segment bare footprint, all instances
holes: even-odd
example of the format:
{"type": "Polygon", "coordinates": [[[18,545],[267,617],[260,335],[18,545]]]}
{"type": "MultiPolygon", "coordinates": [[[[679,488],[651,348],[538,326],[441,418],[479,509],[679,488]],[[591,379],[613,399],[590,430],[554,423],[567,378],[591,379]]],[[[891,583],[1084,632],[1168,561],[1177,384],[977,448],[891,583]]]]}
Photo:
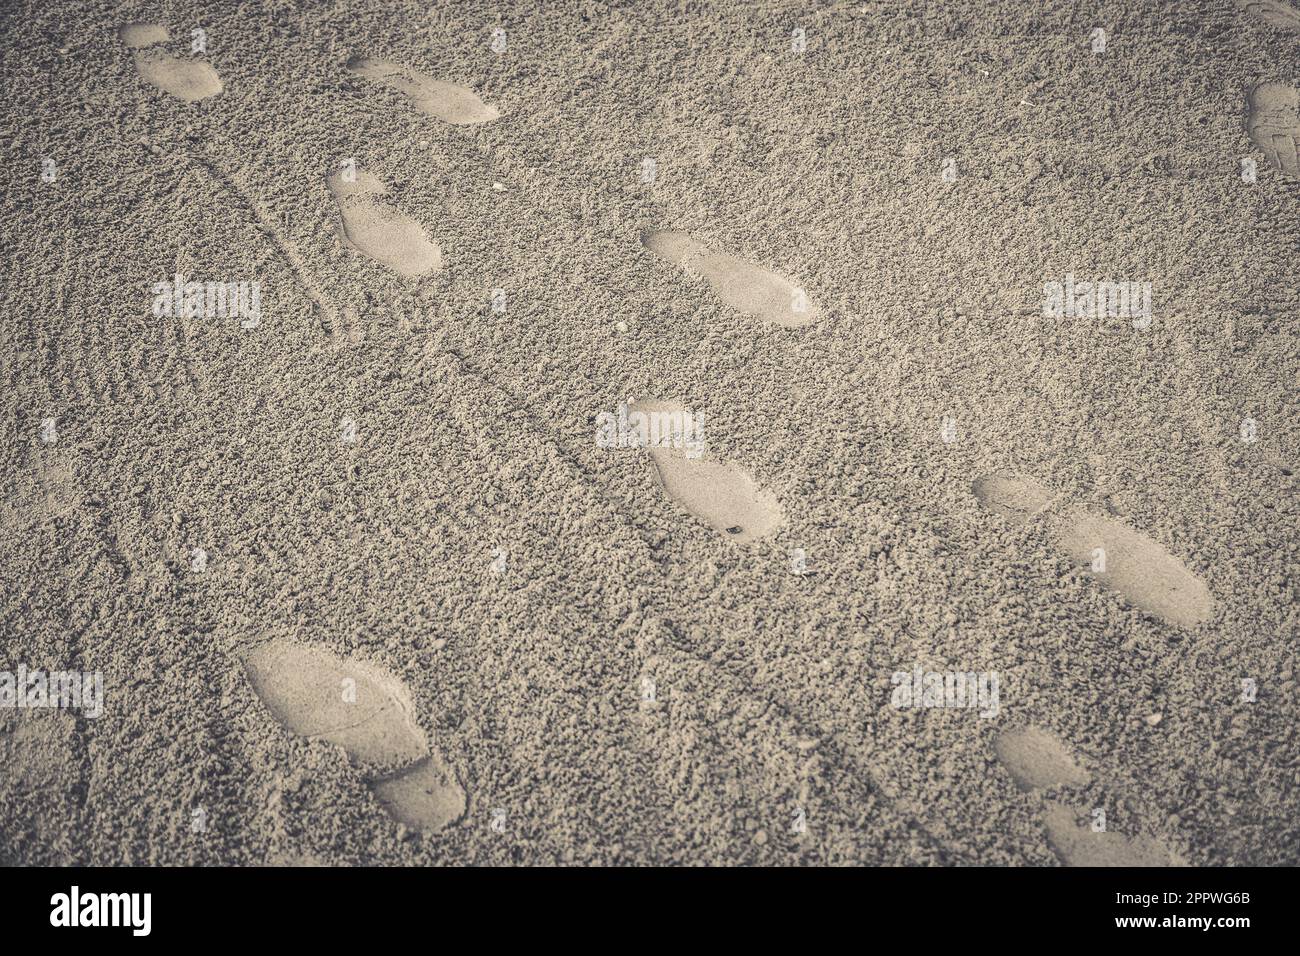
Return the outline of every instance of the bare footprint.
{"type": "Polygon", "coordinates": [[[641,237],[643,246],[656,255],[686,270],[703,276],[717,295],[728,305],[744,313],[765,319],[788,329],[810,325],[820,314],[820,308],[810,301],[804,292],[779,275],[727,254],[711,251],[684,233],[661,230],[644,230],[641,237]]]}
{"type": "Polygon", "coordinates": [[[1081,786],[1090,782],[1090,776],[1075,760],[1064,743],[1054,735],[1034,726],[1002,733],[995,742],[995,752],[1022,791],[1029,792],[1066,786],[1081,786]]]}
{"type": "Polygon", "coordinates": [[[449,123],[459,125],[478,124],[494,121],[501,116],[497,109],[482,102],[474,92],[465,87],[431,78],[405,66],[389,61],[364,57],[352,57],[347,66],[349,71],[368,80],[379,82],[407,96],[417,110],[449,123]]]}
{"type": "Polygon", "coordinates": [[[223,86],[218,74],[207,62],[197,59],[176,57],[157,49],[145,49],[169,40],[168,30],[161,24],[134,22],[119,26],[118,35],[124,44],[135,51],[133,55],[134,61],[141,76],[160,90],[186,102],[195,102],[215,96],[222,92],[223,86]]]}
{"type": "Polygon", "coordinates": [[[386,199],[387,189],[378,178],[368,173],[345,169],[328,176],[327,186],[340,204],[343,237],[349,245],[405,278],[414,278],[441,268],[441,251],[437,243],[429,238],[423,226],[396,208],[386,199]]]}
{"type": "Polygon", "coordinates": [[[431,751],[425,736],[413,720],[413,705],[402,681],[383,669],[308,646],[277,639],[254,649],[244,659],[250,682],[277,721],[293,733],[312,739],[322,739],[341,747],[352,761],[375,772],[403,764],[398,771],[370,781],[371,789],[392,816],[407,825],[433,831],[462,816],[466,803],[465,793],[437,753],[431,751]]]}
{"type": "MultiPolygon", "coordinates": [[[[1107,831],[1094,832],[1089,813],[1052,800],[1045,800],[1041,818],[1047,832],[1048,844],[1065,866],[1158,866],[1181,865],[1181,861],[1158,841],[1144,836],[1131,837],[1107,831]],[[1089,817],[1089,822],[1083,826],[1078,823],[1079,817],[1089,817]]],[[[993,744],[998,758],[1022,791],[1035,794],[1060,788],[1083,786],[1092,778],[1076,761],[1067,745],[1054,734],[1034,726],[1002,733],[993,744]]]]}
{"type": "Polygon", "coordinates": [[[1292,32],[1300,33],[1300,13],[1282,0],[1236,0],[1237,7],[1277,28],[1292,32]]]}
{"type": "Polygon", "coordinates": [[[1067,867],[1162,867],[1183,865],[1181,861],[1157,840],[1141,835],[1131,837],[1109,831],[1095,832],[1089,824],[1079,824],[1078,819],[1087,815],[1059,802],[1047,800],[1042,818],[1047,831],[1049,845],[1067,867]]]}
{"type": "Polygon", "coordinates": [[[1055,545],[1074,561],[1088,567],[1097,581],[1140,609],[1181,626],[1192,626],[1211,618],[1214,602],[1206,585],[1179,560],[1151,538],[1118,522],[1071,505],[1059,510],[1048,510],[1053,497],[1048,489],[1033,480],[1009,475],[994,475],[975,480],[972,491],[983,507],[1019,525],[1040,514],[1055,545]]]}
{"type": "Polygon", "coordinates": [[[1285,175],[1294,179],[1300,179],[1300,161],[1297,144],[1300,140],[1300,91],[1286,84],[1272,81],[1265,81],[1256,84],[1248,94],[1246,128],[1249,138],[1263,152],[1270,163],[1285,175]]]}
{"type": "MultiPolygon", "coordinates": [[[[776,530],[784,521],[778,500],[754,481],[744,470],[733,464],[709,459],[706,453],[694,458],[686,447],[653,447],[648,450],[661,487],[668,496],[697,518],[735,543],[745,544],[761,539],[776,530]]],[[[638,413],[680,413],[684,409],[675,403],[650,400],[629,405],[629,421],[638,413]]]]}

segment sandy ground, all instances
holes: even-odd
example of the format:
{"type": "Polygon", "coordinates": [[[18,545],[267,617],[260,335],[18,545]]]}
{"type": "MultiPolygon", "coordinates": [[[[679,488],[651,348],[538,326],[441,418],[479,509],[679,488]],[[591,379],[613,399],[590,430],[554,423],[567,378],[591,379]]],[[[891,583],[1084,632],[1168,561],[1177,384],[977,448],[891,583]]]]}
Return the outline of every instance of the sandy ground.
{"type": "Polygon", "coordinates": [[[0,707],[0,862],[130,864],[738,863],[996,865],[1300,863],[1295,651],[1300,632],[1298,344],[1300,15],[1280,1],[643,4],[19,2],[0,13],[5,161],[1,167],[4,257],[0,667],[102,673],[102,716],[78,708],[0,707]],[[1044,315],[1045,285],[1071,277],[1150,284],[1150,317],[1044,315]],[[627,412],[687,410],[706,424],[707,452],[606,446],[600,424],[627,412]],[[157,312],[155,286],[181,281],[259,283],[259,319],[157,312]],[[997,678],[997,707],[902,706],[915,670],[997,678]]]}

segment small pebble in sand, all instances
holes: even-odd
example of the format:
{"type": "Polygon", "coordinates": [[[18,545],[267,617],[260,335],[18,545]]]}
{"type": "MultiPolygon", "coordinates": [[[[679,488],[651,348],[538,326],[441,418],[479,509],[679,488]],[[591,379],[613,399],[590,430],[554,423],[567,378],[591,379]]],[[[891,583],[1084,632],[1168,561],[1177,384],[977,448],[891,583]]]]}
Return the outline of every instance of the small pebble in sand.
{"type": "Polygon", "coordinates": [[[505,187],[502,183],[498,182],[494,182],[492,187],[494,191],[502,192],[505,191],[505,187]]]}
{"type": "Polygon", "coordinates": [[[1159,713],[1149,714],[1145,719],[1147,724],[1152,727],[1156,726],[1163,720],[1163,715],[1159,713]]]}
{"type": "Polygon", "coordinates": [[[429,142],[426,140],[420,140],[418,144],[419,148],[423,149],[427,149],[429,146],[429,142]]]}
{"type": "Polygon", "coordinates": [[[628,331],[628,324],[624,321],[621,320],[616,323],[615,327],[618,332],[623,333],[628,331]]]}

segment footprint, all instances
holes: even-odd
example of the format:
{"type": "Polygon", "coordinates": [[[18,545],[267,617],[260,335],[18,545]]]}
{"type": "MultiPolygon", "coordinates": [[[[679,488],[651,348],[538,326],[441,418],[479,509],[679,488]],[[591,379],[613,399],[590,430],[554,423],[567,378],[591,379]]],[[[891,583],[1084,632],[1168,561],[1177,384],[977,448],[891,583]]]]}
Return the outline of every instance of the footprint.
{"type": "Polygon", "coordinates": [[[410,827],[437,830],[463,816],[466,810],[466,794],[456,781],[454,775],[437,756],[432,755],[403,771],[371,784],[372,791],[394,818],[410,827]]]}
{"type": "MultiPolygon", "coordinates": [[[[653,447],[648,449],[660,486],[668,496],[704,523],[737,544],[747,544],[769,535],[783,523],[783,514],[777,499],[758,485],[747,473],[736,465],[709,459],[706,454],[692,458],[685,447],[653,447]]],[[[636,413],[679,413],[684,411],[681,406],[668,402],[650,400],[629,405],[629,421],[634,423],[636,413]]]]}
{"type": "Polygon", "coordinates": [[[1244,11],[1266,22],[1275,27],[1291,32],[1300,33],[1300,14],[1293,8],[1281,0],[1236,0],[1237,6],[1244,11]]]}
{"type": "Polygon", "coordinates": [[[709,250],[683,233],[663,230],[644,230],[641,237],[644,247],[661,258],[704,277],[718,296],[728,305],[744,313],[765,319],[786,328],[799,328],[810,324],[820,315],[820,308],[809,300],[805,293],[781,276],[729,255],[709,250]]]}
{"type": "Polygon", "coordinates": [[[1141,835],[1130,837],[1114,832],[1094,832],[1089,825],[1079,825],[1079,816],[1088,816],[1064,804],[1047,800],[1042,818],[1047,831],[1049,845],[1067,867],[1162,867],[1183,865],[1181,861],[1157,840],[1141,835]]]}
{"type": "MultiPolygon", "coordinates": [[[[1091,824],[1079,825],[1078,818],[1090,816],[1087,812],[1053,800],[1044,800],[1044,810],[1041,816],[1051,848],[1065,866],[1159,866],[1182,865],[1175,855],[1156,840],[1143,836],[1127,837],[1120,833],[1092,831],[1091,824]]],[[[1075,760],[1066,744],[1053,734],[1034,725],[1000,734],[994,744],[997,757],[1023,792],[1034,794],[1062,788],[1085,786],[1092,778],[1075,760]]]]}
{"type": "Polygon", "coordinates": [[[340,205],[343,236],[347,244],[404,277],[413,278],[441,268],[441,251],[437,243],[429,238],[421,225],[396,208],[386,199],[387,189],[377,177],[361,171],[340,170],[329,176],[326,184],[340,205]]]}
{"type": "Polygon", "coordinates": [[[1179,560],[1151,538],[1119,522],[1070,505],[1058,512],[1047,509],[1053,497],[1048,489],[1033,480],[1009,475],[994,475],[975,480],[971,489],[983,508],[1001,515],[1016,525],[1042,514],[1047,532],[1057,547],[1076,562],[1094,569],[1091,573],[1100,583],[1140,609],[1181,626],[1192,626],[1211,618],[1214,602],[1206,585],[1179,560]]]}
{"type": "Polygon", "coordinates": [[[414,721],[412,703],[403,683],[388,671],[322,650],[284,640],[275,640],[256,648],[244,658],[250,682],[277,721],[293,733],[312,739],[322,739],[341,747],[353,762],[373,772],[401,765],[397,772],[370,779],[371,789],[392,816],[406,825],[434,831],[462,816],[466,805],[466,794],[414,721]]]}
{"type": "Polygon", "coordinates": [[[149,82],[162,91],[187,102],[195,102],[215,96],[223,91],[223,85],[215,69],[203,60],[176,57],[157,49],[144,49],[169,40],[168,30],[160,24],[133,22],[119,27],[118,36],[126,46],[136,51],[133,55],[137,70],[149,82]]]}
{"type": "Polygon", "coordinates": [[[1005,732],[994,741],[996,754],[1022,791],[1031,792],[1035,790],[1084,785],[1090,781],[1090,775],[1078,764],[1060,739],[1037,727],[1029,726],[1022,729],[1005,732]]]}
{"type": "Polygon", "coordinates": [[[348,71],[369,80],[379,82],[407,96],[418,110],[449,123],[459,125],[478,124],[494,121],[501,116],[497,109],[482,102],[476,94],[468,88],[428,77],[416,71],[390,61],[354,56],[347,64],[348,71]]]}
{"type": "Polygon", "coordinates": [[[1246,128],[1250,139],[1265,155],[1271,164],[1289,178],[1300,179],[1300,159],[1297,152],[1297,143],[1300,139],[1300,91],[1286,84],[1272,81],[1263,81],[1255,85],[1248,94],[1246,128]]]}
{"type": "Polygon", "coordinates": [[[0,866],[69,866],[84,862],[79,822],[84,785],[82,778],[83,762],[78,755],[77,719],[65,710],[34,709],[8,710],[0,710],[0,808],[6,823],[0,827],[0,866]]]}
{"type": "Polygon", "coordinates": [[[136,22],[120,25],[118,32],[119,37],[125,45],[133,49],[149,46],[169,41],[169,34],[167,28],[160,24],[136,22]]]}

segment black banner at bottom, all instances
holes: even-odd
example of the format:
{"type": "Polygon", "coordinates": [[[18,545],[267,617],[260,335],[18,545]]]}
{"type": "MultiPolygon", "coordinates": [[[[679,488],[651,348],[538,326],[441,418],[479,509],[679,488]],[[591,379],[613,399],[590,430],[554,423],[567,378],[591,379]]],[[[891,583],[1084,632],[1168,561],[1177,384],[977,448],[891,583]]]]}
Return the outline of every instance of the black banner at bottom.
{"type": "Polygon", "coordinates": [[[677,938],[685,925],[700,925],[734,943],[747,935],[768,933],[789,921],[838,934],[935,934],[935,941],[965,938],[1090,941],[1172,942],[1180,947],[1196,939],[1221,947],[1289,936],[1292,870],[1096,869],[1026,869],[624,870],[368,869],[79,869],[8,869],[0,909],[7,941],[88,942],[113,939],[127,945],[150,941],[263,942],[374,942],[377,935],[417,933],[425,919],[491,927],[496,945],[513,931],[530,940],[616,921],[651,945],[666,933],[677,938]]]}

